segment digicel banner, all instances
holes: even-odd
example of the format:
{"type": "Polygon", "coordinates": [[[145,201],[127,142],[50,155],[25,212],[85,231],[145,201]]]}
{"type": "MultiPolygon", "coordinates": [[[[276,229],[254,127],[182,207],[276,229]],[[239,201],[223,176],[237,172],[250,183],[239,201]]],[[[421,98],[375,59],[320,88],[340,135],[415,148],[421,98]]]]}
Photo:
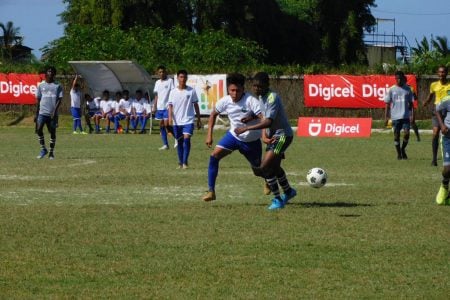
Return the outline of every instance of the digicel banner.
{"type": "Polygon", "coordinates": [[[20,104],[22,105],[27,104],[29,105],[36,104],[36,100],[35,95],[38,84],[45,78],[43,74],[42,75],[32,74],[18,74],[14,73],[4,74],[0,73],[0,104],[20,104]]]}
{"type": "Polygon", "coordinates": [[[308,137],[346,137],[350,138],[359,137],[370,137],[371,132],[372,118],[332,118],[310,117],[301,117],[298,119],[297,136],[308,137]]]}
{"type": "MultiPolygon", "coordinates": [[[[304,89],[305,107],[312,107],[343,108],[384,108],[385,104],[383,100],[388,89],[395,84],[395,76],[375,75],[361,76],[339,75],[304,75],[304,89]]],[[[416,77],[413,75],[407,75],[407,83],[417,92],[416,77]]]]}

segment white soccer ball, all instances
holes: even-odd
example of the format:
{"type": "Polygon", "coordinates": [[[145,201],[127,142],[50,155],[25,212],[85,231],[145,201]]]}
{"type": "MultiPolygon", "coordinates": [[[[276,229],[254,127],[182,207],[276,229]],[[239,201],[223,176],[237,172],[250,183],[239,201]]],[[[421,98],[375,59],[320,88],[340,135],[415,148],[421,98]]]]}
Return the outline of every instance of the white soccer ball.
{"type": "Polygon", "coordinates": [[[317,167],[310,169],[307,174],[306,178],[309,185],[314,188],[319,188],[324,186],[327,182],[327,174],[325,170],[321,168],[317,167]]]}

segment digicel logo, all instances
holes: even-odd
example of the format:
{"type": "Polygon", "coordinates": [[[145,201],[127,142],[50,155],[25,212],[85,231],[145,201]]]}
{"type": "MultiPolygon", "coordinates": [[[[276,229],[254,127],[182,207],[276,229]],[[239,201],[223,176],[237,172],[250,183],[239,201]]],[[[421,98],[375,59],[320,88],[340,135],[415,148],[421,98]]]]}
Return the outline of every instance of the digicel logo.
{"type": "Polygon", "coordinates": [[[27,95],[32,94],[33,96],[36,92],[39,83],[38,81],[35,85],[23,84],[24,83],[20,82],[17,84],[13,84],[12,80],[7,82],[3,81],[0,81],[0,94],[11,94],[15,97],[19,97],[23,94],[27,95]]]}
{"type": "MultiPolygon", "coordinates": [[[[335,86],[333,83],[329,86],[325,86],[322,84],[314,84],[312,83],[308,85],[308,95],[311,97],[320,97],[324,99],[322,100],[328,101],[334,98],[355,98],[355,88],[353,84],[348,85],[350,86],[343,87],[335,86]]],[[[387,83],[384,87],[380,87],[376,84],[362,84],[360,89],[362,97],[375,97],[379,99],[379,100],[383,100],[386,94],[390,87],[387,83]]]]}
{"type": "Polygon", "coordinates": [[[369,137],[371,132],[371,126],[372,118],[298,118],[298,127],[297,134],[298,136],[315,137],[321,136],[322,137],[369,137]]]}

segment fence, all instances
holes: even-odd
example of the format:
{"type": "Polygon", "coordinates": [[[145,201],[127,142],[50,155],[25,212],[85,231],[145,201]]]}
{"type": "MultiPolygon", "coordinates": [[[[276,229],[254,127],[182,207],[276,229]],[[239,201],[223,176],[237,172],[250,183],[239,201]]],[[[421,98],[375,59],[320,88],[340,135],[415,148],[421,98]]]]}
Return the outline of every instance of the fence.
{"type": "MultiPolygon", "coordinates": [[[[282,99],[289,118],[294,120],[300,116],[314,116],[345,117],[370,117],[377,120],[384,118],[384,109],[345,109],[323,108],[305,108],[304,106],[303,76],[294,76],[292,77],[271,78],[271,87],[274,91],[278,92],[282,99]]],[[[417,76],[417,83],[419,103],[423,103],[429,94],[429,87],[431,82],[438,80],[437,76],[417,76]]],[[[60,110],[60,114],[70,114],[70,96],[68,92],[70,89],[73,77],[71,76],[58,76],[58,81],[62,83],[65,91],[63,101],[60,110]]],[[[20,115],[26,113],[34,112],[35,106],[30,106],[29,108],[25,108],[20,105],[14,105],[6,104],[0,106],[0,111],[20,115]]],[[[416,119],[430,119],[430,114],[429,109],[423,108],[420,104],[416,112],[416,119]]],[[[88,92],[88,88],[84,83],[82,79],[79,80],[84,92],[88,92]]],[[[246,89],[251,91],[251,79],[246,82],[246,89]]],[[[156,77],[152,77],[156,81],[156,77]]]]}

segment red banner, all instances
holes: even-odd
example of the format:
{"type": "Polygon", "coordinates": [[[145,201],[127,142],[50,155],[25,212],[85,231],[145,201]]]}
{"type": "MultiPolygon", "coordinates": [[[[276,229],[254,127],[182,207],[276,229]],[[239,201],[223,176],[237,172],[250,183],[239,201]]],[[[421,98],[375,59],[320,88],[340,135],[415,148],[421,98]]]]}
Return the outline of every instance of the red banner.
{"type": "Polygon", "coordinates": [[[36,104],[36,100],[35,96],[37,87],[40,82],[45,78],[43,74],[42,75],[32,74],[18,74],[14,73],[4,74],[0,73],[0,104],[16,104],[25,105],[23,104],[31,105],[36,104]]]}
{"type": "MultiPolygon", "coordinates": [[[[305,107],[349,108],[384,108],[385,104],[383,100],[388,89],[395,84],[395,76],[375,75],[361,76],[339,75],[304,75],[304,91],[305,107]]],[[[413,75],[407,75],[407,83],[417,92],[416,77],[413,75]]]]}
{"type": "Polygon", "coordinates": [[[310,117],[301,117],[298,119],[297,136],[308,137],[344,137],[348,138],[363,137],[370,137],[371,133],[372,118],[332,118],[310,117]]]}

